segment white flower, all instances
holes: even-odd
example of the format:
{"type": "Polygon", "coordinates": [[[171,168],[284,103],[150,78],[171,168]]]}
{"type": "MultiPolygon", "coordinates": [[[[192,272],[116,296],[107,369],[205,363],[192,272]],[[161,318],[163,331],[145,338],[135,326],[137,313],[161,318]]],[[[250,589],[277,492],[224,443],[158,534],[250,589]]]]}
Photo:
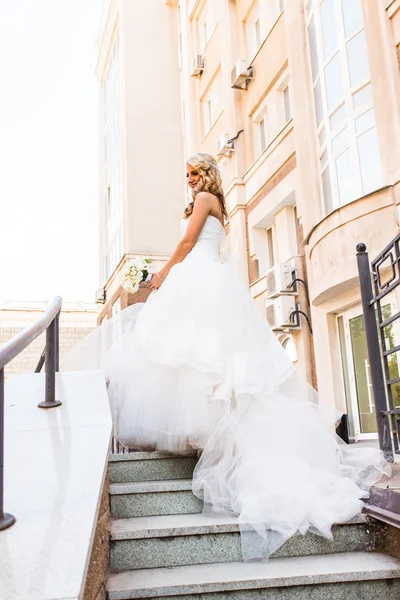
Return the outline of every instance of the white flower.
{"type": "Polygon", "coordinates": [[[132,284],[129,280],[125,280],[122,285],[123,289],[128,292],[130,292],[131,288],[132,288],[132,284]]]}
{"type": "Polygon", "coordinates": [[[144,271],[148,272],[151,264],[151,260],[146,257],[139,256],[126,265],[123,275],[122,286],[128,293],[134,293],[139,290],[139,285],[144,279],[144,271]]]}
{"type": "Polygon", "coordinates": [[[146,269],[147,267],[146,259],[142,258],[144,257],[139,257],[135,263],[136,267],[139,271],[142,271],[146,269]]]}

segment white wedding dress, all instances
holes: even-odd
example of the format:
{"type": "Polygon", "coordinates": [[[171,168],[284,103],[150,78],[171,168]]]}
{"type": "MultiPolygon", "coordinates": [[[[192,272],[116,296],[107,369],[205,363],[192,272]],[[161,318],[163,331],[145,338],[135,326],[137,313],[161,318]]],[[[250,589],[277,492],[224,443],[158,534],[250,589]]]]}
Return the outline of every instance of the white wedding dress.
{"type": "MultiPolygon", "coordinates": [[[[332,524],[349,520],[361,511],[370,486],[391,469],[378,450],[344,445],[334,434],[335,415],[319,406],[316,391],[296,376],[294,367],[233,267],[223,259],[219,251],[226,232],[217,218],[209,216],[193,249],[183,261],[172,268],[165,282],[144,304],[130,306],[101,327],[70,355],[64,368],[92,368],[97,360],[105,371],[116,437],[122,444],[138,449],[183,453],[203,449],[193,476],[193,492],[204,500],[204,513],[219,515],[237,515],[241,526],[243,555],[246,560],[267,557],[292,535],[311,531],[330,538],[332,524]]],[[[184,219],[183,232],[189,221],[184,219]]]]}

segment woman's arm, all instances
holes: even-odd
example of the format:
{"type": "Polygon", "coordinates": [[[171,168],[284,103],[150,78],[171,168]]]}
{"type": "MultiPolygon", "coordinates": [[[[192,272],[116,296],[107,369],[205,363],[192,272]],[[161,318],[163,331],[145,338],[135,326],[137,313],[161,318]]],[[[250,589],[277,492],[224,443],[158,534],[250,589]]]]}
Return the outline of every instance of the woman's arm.
{"type": "Polygon", "coordinates": [[[177,245],[171,257],[165,265],[160,269],[159,273],[154,275],[149,285],[154,289],[158,289],[166,278],[171,268],[178,263],[184,260],[195,244],[207,218],[211,211],[214,199],[213,195],[207,192],[199,192],[196,196],[196,200],[194,206],[192,215],[184,236],[177,245]]]}

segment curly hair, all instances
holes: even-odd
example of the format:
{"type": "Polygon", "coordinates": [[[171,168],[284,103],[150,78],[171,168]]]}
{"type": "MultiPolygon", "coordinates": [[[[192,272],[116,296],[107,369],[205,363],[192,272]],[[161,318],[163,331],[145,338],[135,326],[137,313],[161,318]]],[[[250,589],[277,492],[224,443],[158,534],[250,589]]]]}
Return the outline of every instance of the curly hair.
{"type": "Polygon", "coordinates": [[[191,166],[199,173],[200,177],[199,182],[192,192],[192,197],[193,199],[186,208],[184,212],[184,218],[188,218],[192,214],[196,196],[201,191],[206,191],[216,196],[220,202],[221,210],[224,219],[227,219],[227,209],[222,185],[222,181],[218,165],[216,159],[211,155],[203,153],[199,153],[192,155],[186,162],[191,166]]]}

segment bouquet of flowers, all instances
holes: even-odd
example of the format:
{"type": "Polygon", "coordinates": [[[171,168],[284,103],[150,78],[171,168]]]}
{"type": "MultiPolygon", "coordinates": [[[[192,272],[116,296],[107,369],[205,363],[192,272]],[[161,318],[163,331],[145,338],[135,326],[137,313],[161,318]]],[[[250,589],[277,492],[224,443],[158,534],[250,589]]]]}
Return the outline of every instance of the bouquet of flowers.
{"type": "Polygon", "coordinates": [[[146,279],[149,274],[149,269],[152,261],[146,257],[139,256],[130,262],[127,266],[124,273],[124,278],[122,283],[122,287],[129,293],[134,293],[138,291],[140,283],[146,280],[146,279]]]}

